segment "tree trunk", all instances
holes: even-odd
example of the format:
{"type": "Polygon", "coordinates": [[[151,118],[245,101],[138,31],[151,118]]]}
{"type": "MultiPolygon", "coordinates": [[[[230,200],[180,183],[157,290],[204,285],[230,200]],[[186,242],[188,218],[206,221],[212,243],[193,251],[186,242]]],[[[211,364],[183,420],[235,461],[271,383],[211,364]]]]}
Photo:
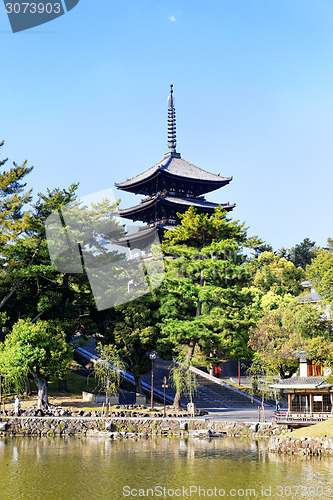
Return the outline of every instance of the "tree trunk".
{"type": "Polygon", "coordinates": [[[25,383],[25,393],[28,397],[29,396],[32,394],[31,386],[31,382],[29,378],[27,376],[25,383]]]}
{"type": "Polygon", "coordinates": [[[135,387],[136,393],[143,394],[143,391],[141,382],[141,378],[140,363],[136,356],[134,355],[129,358],[133,375],[135,384],[135,387]]]}
{"type": "Polygon", "coordinates": [[[44,406],[48,407],[49,405],[47,390],[47,383],[45,379],[39,374],[31,370],[31,374],[33,377],[36,383],[38,390],[38,399],[41,401],[44,406]]]}
{"type": "Polygon", "coordinates": [[[64,393],[68,393],[67,379],[58,379],[58,388],[59,392],[64,393]]]}
{"type": "MultiPolygon", "coordinates": [[[[190,342],[187,353],[184,365],[183,366],[183,371],[186,372],[189,368],[194,352],[196,344],[196,341],[192,339],[190,342]]],[[[176,409],[180,409],[181,404],[181,400],[182,394],[181,390],[177,390],[176,393],[174,400],[173,407],[176,409]]],[[[198,299],[196,311],[196,317],[201,316],[202,302],[198,299]]],[[[201,273],[199,286],[202,287],[204,284],[204,274],[202,269],[201,273]]]]}
{"type": "Polygon", "coordinates": [[[135,382],[135,387],[136,393],[143,394],[142,386],[141,381],[140,367],[139,367],[138,363],[135,362],[133,368],[133,374],[135,382]]]}

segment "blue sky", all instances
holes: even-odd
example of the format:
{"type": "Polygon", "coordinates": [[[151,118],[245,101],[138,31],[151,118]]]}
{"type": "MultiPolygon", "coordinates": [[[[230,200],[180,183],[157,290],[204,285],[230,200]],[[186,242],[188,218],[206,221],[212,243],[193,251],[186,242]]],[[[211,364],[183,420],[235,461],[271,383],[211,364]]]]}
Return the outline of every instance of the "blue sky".
{"type": "MultiPolygon", "coordinates": [[[[12,34],[3,3],[0,4],[1,87],[0,115],[1,131],[0,138],[5,140],[4,155],[19,163],[26,159],[35,167],[29,181],[36,192],[55,187],[66,187],[73,182],[80,182],[79,196],[99,191],[136,174],[161,160],[167,150],[166,135],[167,99],[170,83],[174,83],[177,123],[177,149],[185,159],[207,170],[234,178],[230,185],[206,196],[214,202],[236,202],[233,218],[245,221],[251,235],[257,234],[275,248],[290,247],[308,237],[323,245],[333,233],[331,225],[333,206],[332,188],[333,170],[333,0],[191,0],[80,0],[79,4],[67,14],[47,24],[24,32],[12,34]]],[[[120,193],[122,208],[136,203],[141,199],[134,195],[120,193]]]]}

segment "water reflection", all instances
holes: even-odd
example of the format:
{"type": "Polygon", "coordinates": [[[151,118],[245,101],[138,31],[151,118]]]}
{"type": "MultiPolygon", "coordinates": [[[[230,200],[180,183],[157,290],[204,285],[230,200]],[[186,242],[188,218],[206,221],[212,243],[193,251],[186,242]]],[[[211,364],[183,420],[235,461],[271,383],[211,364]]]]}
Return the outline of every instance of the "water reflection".
{"type": "MultiPolygon", "coordinates": [[[[229,492],[232,488],[241,491],[250,488],[257,492],[256,497],[260,499],[262,490],[272,493],[270,498],[308,498],[319,497],[323,500],[333,497],[328,490],[333,481],[333,460],[329,458],[301,457],[267,454],[265,440],[256,441],[227,438],[217,439],[186,439],[169,438],[115,441],[103,438],[15,438],[0,440],[0,500],[14,499],[35,500],[43,499],[58,500],[65,498],[72,500],[80,499],[84,496],[96,500],[124,498],[124,487],[143,490],[159,486],[167,488],[200,487],[207,490],[215,487],[229,492]],[[296,486],[303,485],[316,489],[299,491],[296,496],[296,486]],[[47,483],[47,492],[39,486],[47,483]]],[[[191,498],[203,498],[193,493],[191,498]]]]}

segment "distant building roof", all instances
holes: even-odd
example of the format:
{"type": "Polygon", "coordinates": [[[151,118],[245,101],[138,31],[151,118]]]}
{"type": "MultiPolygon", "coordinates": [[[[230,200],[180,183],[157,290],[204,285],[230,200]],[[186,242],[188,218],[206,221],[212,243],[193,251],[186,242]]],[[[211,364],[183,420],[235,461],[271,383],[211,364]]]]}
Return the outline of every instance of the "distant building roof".
{"type": "Polygon", "coordinates": [[[301,295],[298,298],[300,303],[317,303],[321,301],[322,299],[317,292],[313,287],[311,282],[307,280],[301,283],[302,288],[310,288],[311,290],[309,293],[301,295]]]}
{"type": "Polygon", "coordinates": [[[321,301],[321,297],[319,295],[316,291],[317,290],[314,290],[310,292],[312,293],[305,294],[298,297],[300,303],[316,303],[321,301]]]}
{"type": "Polygon", "coordinates": [[[308,389],[313,388],[311,389],[327,388],[332,387],[332,384],[327,384],[325,376],[319,376],[303,377],[295,376],[290,378],[281,380],[269,386],[275,389],[308,389]]]}

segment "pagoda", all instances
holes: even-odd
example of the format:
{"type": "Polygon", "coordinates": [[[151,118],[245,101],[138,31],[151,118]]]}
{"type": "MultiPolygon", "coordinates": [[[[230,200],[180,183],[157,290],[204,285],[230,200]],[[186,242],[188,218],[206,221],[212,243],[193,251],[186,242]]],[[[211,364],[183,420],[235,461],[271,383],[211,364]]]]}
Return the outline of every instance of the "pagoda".
{"type": "Polygon", "coordinates": [[[177,213],[185,213],[192,204],[198,213],[212,214],[220,204],[227,211],[231,211],[236,205],[227,203],[218,204],[207,201],[203,195],[229,184],[233,177],[223,177],[217,174],[206,171],[184,160],[176,150],[176,125],[175,102],[173,94],[173,86],[172,84],[168,100],[168,144],[169,150],[161,161],[139,174],[123,182],[115,183],[117,189],[147,196],[140,203],[132,207],[119,210],[119,215],[125,218],[146,223],[146,225],[136,237],[140,240],[145,239],[144,234],[148,237],[150,233],[157,230],[161,238],[165,230],[173,229],[181,221],[177,213]]]}

